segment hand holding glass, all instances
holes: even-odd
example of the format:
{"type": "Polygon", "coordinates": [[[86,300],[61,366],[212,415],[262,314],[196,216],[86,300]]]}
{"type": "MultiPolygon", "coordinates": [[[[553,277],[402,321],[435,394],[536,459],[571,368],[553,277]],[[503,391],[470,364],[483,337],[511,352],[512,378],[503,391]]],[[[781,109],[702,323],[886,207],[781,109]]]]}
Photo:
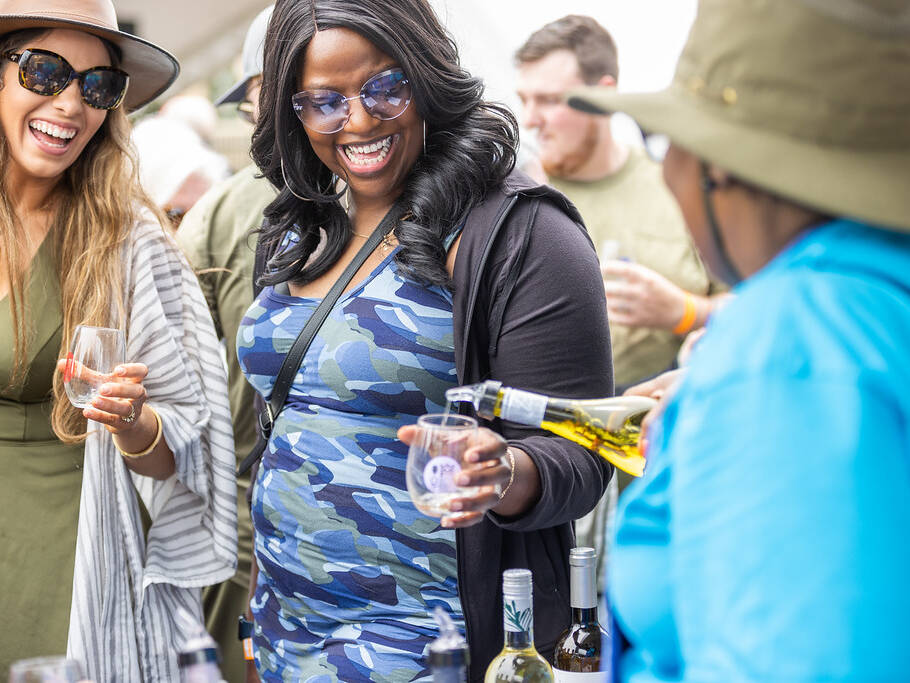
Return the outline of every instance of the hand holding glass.
{"type": "Polygon", "coordinates": [[[117,329],[79,325],[75,331],[70,351],[67,356],[64,372],[64,387],[71,403],[78,408],[90,407],[102,384],[109,381],[114,381],[113,374],[115,368],[125,362],[125,342],[123,332],[117,329]]]}
{"type": "Polygon", "coordinates": [[[406,474],[408,491],[416,507],[425,514],[436,517],[441,517],[451,514],[449,504],[453,499],[477,495],[482,487],[460,487],[455,482],[456,476],[468,465],[464,459],[465,452],[474,444],[474,438],[477,432],[477,421],[470,417],[450,414],[430,414],[419,417],[417,424],[419,430],[409,448],[406,474]]]}

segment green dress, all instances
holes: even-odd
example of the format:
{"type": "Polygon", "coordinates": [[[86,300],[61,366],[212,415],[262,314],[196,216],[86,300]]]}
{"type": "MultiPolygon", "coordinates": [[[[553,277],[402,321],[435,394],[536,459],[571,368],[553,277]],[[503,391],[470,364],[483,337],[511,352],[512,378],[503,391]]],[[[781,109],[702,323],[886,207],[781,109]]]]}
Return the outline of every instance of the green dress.
{"type": "Polygon", "coordinates": [[[50,425],[51,387],[63,331],[60,298],[50,246],[43,243],[33,259],[26,297],[33,330],[28,346],[28,372],[23,385],[9,387],[13,358],[13,334],[8,294],[0,302],[0,549],[0,611],[6,623],[0,643],[0,680],[4,679],[13,660],[48,654],[65,654],[67,642],[77,528],[82,479],[83,445],[65,445],[56,438],[50,425]]]}

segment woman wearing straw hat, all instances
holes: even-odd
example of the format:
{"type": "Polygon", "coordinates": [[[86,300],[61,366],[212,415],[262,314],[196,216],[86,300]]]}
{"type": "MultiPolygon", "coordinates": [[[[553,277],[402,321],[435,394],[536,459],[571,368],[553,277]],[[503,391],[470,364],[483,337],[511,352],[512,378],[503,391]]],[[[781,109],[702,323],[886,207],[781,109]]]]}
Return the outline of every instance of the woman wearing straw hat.
{"type": "Polygon", "coordinates": [[[12,659],[65,652],[82,663],[93,681],[160,681],[177,679],[175,650],[185,635],[173,621],[180,607],[201,619],[198,587],[228,578],[235,567],[233,457],[224,373],[206,306],[193,276],[162,227],[163,217],[140,190],[129,152],[127,111],[141,107],[165,90],[177,74],[177,62],[160,48],[118,31],[110,0],[0,0],[0,394],[0,543],[0,609],[7,624],[0,645],[0,671],[6,672],[12,659]],[[60,371],[78,324],[120,328],[126,335],[126,360],[85,409],[75,409],[67,400],[60,371]],[[145,510],[152,526],[143,535],[145,510]]]}
{"type": "Polygon", "coordinates": [[[910,435],[910,354],[910,88],[910,2],[906,0],[703,0],[671,88],[653,95],[622,95],[592,88],[575,93],[569,103],[589,111],[625,111],[647,131],[666,134],[672,143],[664,161],[664,177],[681,206],[695,242],[709,267],[736,286],[737,299],[713,319],[683,381],[650,432],[649,469],[621,501],[611,552],[610,598],[619,626],[630,643],[617,663],[622,681],[905,681],[910,667],[906,622],[910,609],[910,435]]]}

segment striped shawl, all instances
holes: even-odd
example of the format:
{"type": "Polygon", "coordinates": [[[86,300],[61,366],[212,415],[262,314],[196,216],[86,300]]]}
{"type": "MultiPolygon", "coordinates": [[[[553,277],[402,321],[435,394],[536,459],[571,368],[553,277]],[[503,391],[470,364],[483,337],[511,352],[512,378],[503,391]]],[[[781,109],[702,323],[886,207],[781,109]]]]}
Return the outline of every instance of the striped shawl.
{"type": "Polygon", "coordinates": [[[174,617],[181,606],[201,621],[200,587],[230,578],[236,567],[236,492],[232,432],[224,365],[207,307],[194,276],[170,236],[147,214],[136,226],[125,249],[124,270],[127,324],[127,360],[148,365],[148,403],[161,414],[164,436],[176,459],[176,473],[169,480],[155,481],[128,471],[106,430],[94,425],[86,442],[67,655],[82,662],[89,677],[98,683],[178,681],[175,651],[187,636],[174,617]],[[153,521],[144,542],[137,493],[153,521]]]}

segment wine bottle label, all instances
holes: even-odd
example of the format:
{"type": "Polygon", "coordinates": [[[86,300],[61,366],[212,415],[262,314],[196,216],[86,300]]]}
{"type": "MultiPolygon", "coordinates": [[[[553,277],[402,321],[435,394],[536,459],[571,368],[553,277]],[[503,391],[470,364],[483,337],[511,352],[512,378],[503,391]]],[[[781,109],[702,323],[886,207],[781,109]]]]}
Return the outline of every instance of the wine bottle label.
{"type": "Polygon", "coordinates": [[[548,400],[546,396],[521,390],[507,389],[504,394],[500,411],[500,415],[503,419],[521,424],[537,426],[543,422],[548,400]]]}
{"type": "Polygon", "coordinates": [[[504,609],[503,613],[504,621],[504,630],[508,632],[527,632],[531,630],[533,618],[532,603],[529,595],[526,597],[504,597],[504,609]]]}
{"type": "Polygon", "coordinates": [[[606,671],[582,673],[559,670],[554,667],[553,670],[555,683],[591,683],[595,682],[608,683],[609,679],[606,671]]]}

